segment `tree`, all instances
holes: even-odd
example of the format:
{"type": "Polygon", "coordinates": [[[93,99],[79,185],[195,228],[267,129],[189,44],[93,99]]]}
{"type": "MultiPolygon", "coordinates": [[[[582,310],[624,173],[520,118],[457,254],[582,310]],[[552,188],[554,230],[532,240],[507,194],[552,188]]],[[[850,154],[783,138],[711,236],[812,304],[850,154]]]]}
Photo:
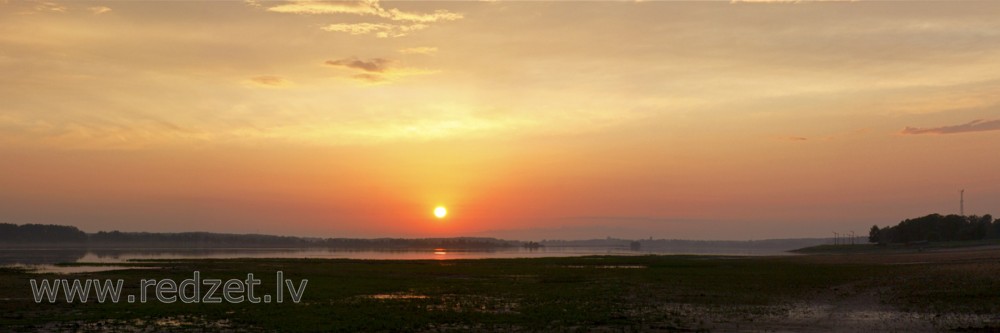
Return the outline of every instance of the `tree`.
{"type": "Polygon", "coordinates": [[[868,241],[871,243],[878,243],[880,240],[879,236],[880,232],[880,230],[877,225],[873,225],[871,229],[869,234],[868,241]]]}

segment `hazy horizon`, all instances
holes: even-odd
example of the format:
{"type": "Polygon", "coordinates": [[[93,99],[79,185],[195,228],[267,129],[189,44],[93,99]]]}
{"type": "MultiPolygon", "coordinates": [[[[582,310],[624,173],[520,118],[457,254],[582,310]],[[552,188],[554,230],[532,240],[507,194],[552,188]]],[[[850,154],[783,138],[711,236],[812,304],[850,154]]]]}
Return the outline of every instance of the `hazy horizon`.
{"type": "Polygon", "coordinates": [[[327,237],[429,237],[484,236],[512,239],[646,238],[728,240],[831,237],[833,232],[866,235],[871,225],[885,226],[932,213],[959,214],[959,191],[965,189],[964,214],[982,216],[1000,207],[1000,65],[1000,2],[695,2],[634,2],[210,1],[8,1],[0,1],[0,144],[0,222],[72,225],[85,231],[212,232],[327,237]],[[433,215],[438,206],[448,208],[443,219],[433,215]]]}

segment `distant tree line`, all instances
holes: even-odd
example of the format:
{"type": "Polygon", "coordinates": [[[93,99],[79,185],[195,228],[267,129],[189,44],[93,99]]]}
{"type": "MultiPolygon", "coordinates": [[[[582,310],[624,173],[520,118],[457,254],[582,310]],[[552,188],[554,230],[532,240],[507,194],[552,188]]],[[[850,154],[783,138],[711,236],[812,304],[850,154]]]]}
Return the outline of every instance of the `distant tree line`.
{"type": "Polygon", "coordinates": [[[413,239],[391,238],[366,239],[348,238],[311,238],[254,234],[234,234],[199,232],[167,233],[105,231],[89,234],[71,226],[28,224],[24,225],[0,224],[0,245],[16,245],[33,246],[37,245],[56,246],[85,246],[99,248],[232,248],[240,247],[253,248],[309,248],[368,249],[433,249],[437,248],[458,249],[484,249],[521,246],[521,242],[487,238],[470,237],[413,239]]]}
{"type": "Polygon", "coordinates": [[[73,244],[85,244],[88,240],[88,235],[82,231],[75,227],[69,226],[51,225],[31,224],[20,225],[5,223],[0,223],[0,242],[17,244],[32,243],[73,244]]]}
{"type": "Polygon", "coordinates": [[[869,235],[869,242],[882,244],[895,243],[906,243],[930,241],[960,241],[990,239],[1000,238],[1000,219],[995,219],[989,214],[981,216],[972,215],[972,216],[931,214],[923,217],[903,220],[895,226],[887,226],[881,229],[876,225],[872,226],[869,235]]]}
{"type": "Polygon", "coordinates": [[[610,238],[600,239],[578,240],[542,240],[540,245],[551,248],[570,247],[593,247],[625,249],[641,251],[675,252],[690,253],[716,252],[721,250],[730,251],[734,253],[744,252],[749,250],[770,251],[779,252],[822,244],[828,240],[824,238],[809,238],[769,239],[744,241],[730,240],[696,240],[674,239],[655,239],[651,238],[638,240],[610,238]]]}
{"type": "Polygon", "coordinates": [[[108,246],[122,246],[141,245],[145,247],[173,247],[180,246],[201,248],[220,247],[295,247],[308,246],[309,242],[305,238],[252,234],[230,234],[199,232],[168,233],[124,232],[116,231],[106,232],[102,231],[89,235],[89,241],[91,245],[108,246]]]}
{"type": "Polygon", "coordinates": [[[488,248],[516,246],[518,242],[510,242],[492,238],[472,238],[468,237],[411,239],[391,238],[365,239],[349,238],[312,238],[251,234],[233,234],[198,232],[174,233],[143,233],[111,231],[113,232],[100,232],[90,235],[90,245],[95,246],[116,246],[127,247],[135,245],[146,247],[175,247],[180,246],[200,248],[226,248],[239,247],[262,248],[278,248],[282,247],[293,248],[311,247],[353,249],[408,249],[419,248],[423,249],[446,248],[488,248]]]}
{"type": "Polygon", "coordinates": [[[411,248],[432,249],[436,248],[459,249],[478,249],[499,248],[520,246],[522,242],[502,240],[494,238],[474,237],[457,237],[453,238],[430,238],[414,239],[392,238],[363,239],[351,238],[333,238],[323,239],[318,241],[323,247],[336,248],[353,248],[404,249],[411,248]]]}

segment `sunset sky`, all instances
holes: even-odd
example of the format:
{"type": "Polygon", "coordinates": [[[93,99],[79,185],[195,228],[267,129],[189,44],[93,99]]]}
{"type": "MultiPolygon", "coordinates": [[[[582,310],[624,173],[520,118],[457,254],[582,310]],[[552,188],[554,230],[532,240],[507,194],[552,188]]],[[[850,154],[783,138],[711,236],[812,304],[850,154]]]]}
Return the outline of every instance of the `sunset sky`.
{"type": "Polygon", "coordinates": [[[966,214],[1000,213],[1000,1],[655,2],[486,2],[112,1],[0,1],[0,222],[74,225],[85,231],[204,231],[330,237],[384,237],[491,236],[514,239],[641,238],[748,239],[831,236],[833,232],[866,234],[869,228],[931,213],[959,213],[959,190],[964,189],[966,214]],[[448,208],[447,218],[437,220],[432,213],[438,204],[448,208]]]}

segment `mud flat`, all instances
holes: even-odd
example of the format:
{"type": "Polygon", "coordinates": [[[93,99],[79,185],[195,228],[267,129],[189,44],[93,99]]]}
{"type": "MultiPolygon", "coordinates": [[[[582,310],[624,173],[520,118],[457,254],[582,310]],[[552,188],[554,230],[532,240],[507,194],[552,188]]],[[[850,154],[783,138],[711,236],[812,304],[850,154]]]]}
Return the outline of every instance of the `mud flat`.
{"type": "Polygon", "coordinates": [[[822,332],[901,331],[1000,331],[1000,249],[993,247],[968,248],[876,253],[824,254],[772,257],[677,256],[599,256],[555,258],[454,260],[420,260],[246,259],[150,261],[119,264],[137,269],[61,274],[41,273],[9,268],[0,270],[0,327],[14,331],[119,331],[128,332],[172,331],[288,332],[337,331],[617,331],[822,332]],[[215,304],[76,302],[35,303],[29,283],[30,279],[123,279],[125,295],[139,293],[139,280],[173,278],[179,281],[200,270],[202,277],[243,279],[249,272],[262,279],[262,286],[274,286],[276,270],[289,278],[310,280],[300,302],[215,304]]]}

